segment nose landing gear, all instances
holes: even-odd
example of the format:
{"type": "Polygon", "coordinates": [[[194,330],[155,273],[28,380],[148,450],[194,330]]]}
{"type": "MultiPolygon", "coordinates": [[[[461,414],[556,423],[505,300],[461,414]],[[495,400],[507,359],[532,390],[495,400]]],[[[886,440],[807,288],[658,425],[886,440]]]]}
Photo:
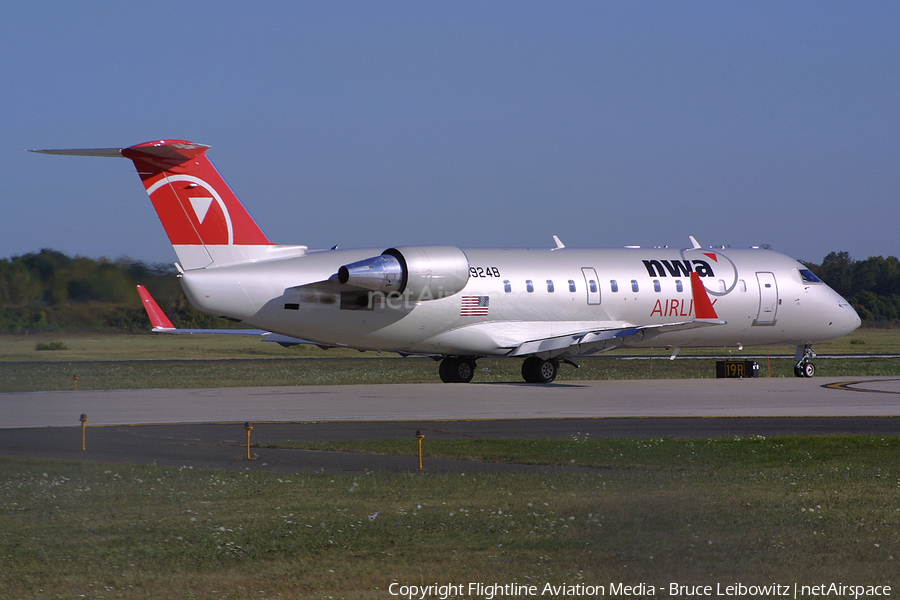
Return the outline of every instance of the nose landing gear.
{"type": "Polygon", "coordinates": [[[796,377],[812,378],[815,374],[816,369],[814,364],[810,360],[816,356],[811,347],[812,346],[808,344],[803,346],[798,346],[796,351],[795,358],[797,361],[794,367],[794,373],[796,377]]]}

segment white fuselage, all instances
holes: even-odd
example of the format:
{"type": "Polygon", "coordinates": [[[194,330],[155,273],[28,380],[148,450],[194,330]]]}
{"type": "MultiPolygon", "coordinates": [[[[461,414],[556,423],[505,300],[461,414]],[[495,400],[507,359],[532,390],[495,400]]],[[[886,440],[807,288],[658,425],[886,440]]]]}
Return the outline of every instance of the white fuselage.
{"type": "MultiPolygon", "coordinates": [[[[187,271],[182,274],[182,285],[192,304],[207,313],[239,320],[246,325],[331,346],[440,355],[507,356],[524,340],[538,340],[615,325],[642,327],[690,320],[694,315],[689,271],[698,271],[722,325],[636,336],[627,340],[629,346],[696,347],[814,344],[840,337],[859,327],[859,318],[846,300],[823,283],[803,278],[803,265],[779,253],[762,249],[655,248],[565,249],[463,249],[469,265],[469,278],[462,291],[439,299],[403,298],[367,291],[363,302],[360,291],[337,281],[340,266],[381,255],[377,249],[317,251],[293,257],[187,271]]],[[[600,343],[545,352],[544,357],[587,354],[622,346],[622,337],[600,343]]]]}

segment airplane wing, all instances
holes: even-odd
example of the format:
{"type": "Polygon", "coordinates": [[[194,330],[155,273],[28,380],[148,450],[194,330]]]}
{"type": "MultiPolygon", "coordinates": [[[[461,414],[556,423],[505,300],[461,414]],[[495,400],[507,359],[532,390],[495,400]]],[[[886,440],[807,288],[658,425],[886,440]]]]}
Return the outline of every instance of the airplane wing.
{"type": "Polygon", "coordinates": [[[529,340],[511,348],[508,357],[523,356],[572,348],[574,354],[585,355],[610,350],[644,341],[663,333],[709,326],[726,324],[725,320],[711,319],[693,319],[688,321],[676,322],[657,325],[627,325],[615,323],[588,330],[548,338],[529,340]]]}
{"type": "Polygon", "coordinates": [[[314,342],[258,329],[190,329],[176,328],[162,310],[147,289],[141,285],[136,285],[137,289],[146,312],[151,322],[152,327],[151,331],[158,333],[183,334],[247,335],[262,337],[262,341],[278,343],[284,347],[304,344],[328,347],[314,342]]]}
{"type": "Polygon", "coordinates": [[[511,348],[507,356],[523,356],[544,352],[571,349],[573,354],[583,355],[606,351],[646,340],[666,332],[727,324],[725,320],[720,320],[698,275],[695,271],[691,278],[695,317],[689,320],[658,324],[641,325],[622,322],[597,323],[594,327],[557,336],[527,340],[511,348]]]}

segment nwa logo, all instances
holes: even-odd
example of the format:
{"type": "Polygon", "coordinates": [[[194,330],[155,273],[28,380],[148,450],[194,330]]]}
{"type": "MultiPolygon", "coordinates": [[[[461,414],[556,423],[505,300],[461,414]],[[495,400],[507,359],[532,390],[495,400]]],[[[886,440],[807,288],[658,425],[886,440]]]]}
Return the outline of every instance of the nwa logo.
{"type": "Polygon", "coordinates": [[[686,259],[684,260],[644,260],[642,261],[648,273],[652,277],[690,277],[691,272],[697,272],[700,277],[714,277],[715,275],[712,267],[707,261],[698,259],[690,260],[686,259]]]}
{"type": "Polygon", "coordinates": [[[736,287],[738,280],[737,268],[733,261],[721,252],[713,252],[696,249],[686,249],[681,251],[681,260],[643,260],[642,262],[650,277],[657,278],[676,277],[674,278],[689,277],[694,271],[702,278],[707,292],[712,296],[723,296],[731,292],[736,287]],[[700,256],[704,258],[694,258],[700,256]]]}

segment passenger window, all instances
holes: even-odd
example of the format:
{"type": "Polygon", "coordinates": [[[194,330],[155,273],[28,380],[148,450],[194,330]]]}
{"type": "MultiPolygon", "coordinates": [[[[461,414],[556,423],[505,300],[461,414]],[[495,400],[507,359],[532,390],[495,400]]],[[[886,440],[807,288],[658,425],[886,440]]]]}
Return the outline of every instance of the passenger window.
{"type": "Polygon", "coordinates": [[[547,287],[547,291],[552,294],[555,290],[554,285],[552,280],[548,280],[546,281],[547,287]]]}
{"type": "Polygon", "coordinates": [[[511,292],[511,282],[508,280],[504,280],[504,290],[507,294],[511,292]]]}
{"type": "Polygon", "coordinates": [[[611,291],[615,293],[619,291],[618,286],[618,284],[616,280],[611,280],[610,283],[611,291]]]}
{"type": "Polygon", "coordinates": [[[676,280],[676,291],[680,293],[683,292],[683,282],[680,280],[676,280]]]}
{"type": "Polygon", "coordinates": [[[636,293],[639,292],[639,285],[637,281],[638,280],[632,280],[631,283],[632,291],[636,293]]]}
{"type": "Polygon", "coordinates": [[[658,293],[661,292],[661,286],[659,280],[653,280],[654,291],[658,293]]]}
{"type": "Polygon", "coordinates": [[[575,291],[576,293],[576,286],[574,280],[568,280],[569,291],[574,293],[575,291]]]}
{"type": "Polygon", "coordinates": [[[718,279],[719,290],[717,291],[724,293],[726,290],[726,286],[725,281],[720,279],[719,281],[718,279]]]}
{"type": "Polygon", "coordinates": [[[534,291],[534,288],[532,280],[526,280],[526,291],[530,293],[534,291]]]}
{"type": "Polygon", "coordinates": [[[589,283],[589,288],[591,293],[596,293],[598,289],[597,284],[595,280],[590,280],[589,283]]]}
{"type": "Polygon", "coordinates": [[[741,292],[747,292],[747,286],[745,281],[743,280],[739,280],[739,288],[741,292]]]}

